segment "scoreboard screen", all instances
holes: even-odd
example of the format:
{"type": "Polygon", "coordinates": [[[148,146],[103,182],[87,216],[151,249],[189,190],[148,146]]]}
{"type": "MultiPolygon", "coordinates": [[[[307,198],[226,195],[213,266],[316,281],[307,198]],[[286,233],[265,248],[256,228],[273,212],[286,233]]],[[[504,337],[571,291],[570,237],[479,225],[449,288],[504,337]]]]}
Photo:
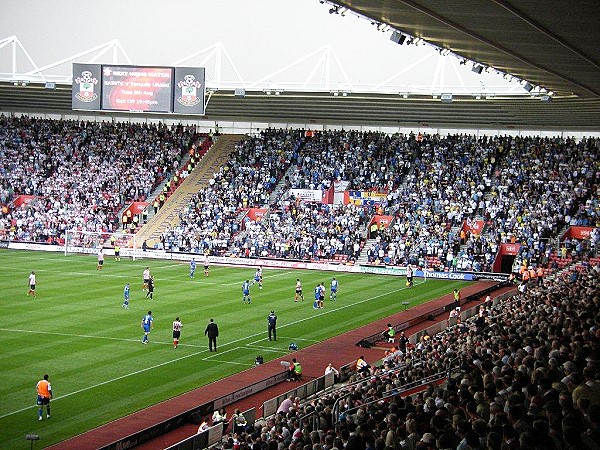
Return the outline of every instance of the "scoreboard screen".
{"type": "Polygon", "coordinates": [[[172,93],[173,69],[161,67],[118,66],[102,65],[102,110],[115,110],[161,112],[172,112],[172,93]]]}
{"type": "Polygon", "coordinates": [[[73,110],[97,110],[204,115],[205,106],[205,69],[197,67],[173,67],[85,64],[73,63],[72,106],[73,110]]]}

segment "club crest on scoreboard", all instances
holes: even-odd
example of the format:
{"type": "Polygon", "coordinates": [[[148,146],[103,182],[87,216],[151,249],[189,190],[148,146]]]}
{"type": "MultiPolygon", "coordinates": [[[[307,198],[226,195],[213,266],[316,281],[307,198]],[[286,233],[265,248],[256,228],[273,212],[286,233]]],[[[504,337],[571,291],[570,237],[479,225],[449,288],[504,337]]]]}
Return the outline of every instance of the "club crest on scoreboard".
{"type": "Polygon", "coordinates": [[[98,84],[98,79],[96,79],[90,71],[82,71],[81,75],[77,77],[75,81],[79,86],[79,92],[75,96],[79,101],[86,102],[91,102],[99,98],[95,91],[95,85],[98,84]]]}
{"type": "Polygon", "coordinates": [[[179,81],[177,85],[181,90],[180,95],[177,99],[178,102],[184,106],[190,107],[198,105],[202,100],[203,96],[198,94],[198,92],[202,86],[202,83],[196,79],[194,75],[189,74],[184,76],[184,79],[179,81]]]}

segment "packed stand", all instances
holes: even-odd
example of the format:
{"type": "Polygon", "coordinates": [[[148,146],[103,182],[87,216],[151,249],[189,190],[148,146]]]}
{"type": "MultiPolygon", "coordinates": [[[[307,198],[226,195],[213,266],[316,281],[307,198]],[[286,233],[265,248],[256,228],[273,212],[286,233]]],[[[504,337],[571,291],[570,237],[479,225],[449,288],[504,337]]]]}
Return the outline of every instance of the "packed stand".
{"type": "Polygon", "coordinates": [[[224,449],[265,449],[392,450],[470,449],[503,450],[591,450],[600,448],[600,350],[599,345],[600,267],[596,266],[574,281],[568,274],[530,289],[496,306],[485,305],[481,315],[420,343],[420,348],[431,365],[449,355],[460,355],[461,370],[442,385],[430,385],[422,392],[405,398],[394,394],[405,375],[394,378],[387,373],[385,365],[372,367],[357,376],[359,383],[353,384],[349,391],[337,390],[303,403],[296,399],[289,399],[289,407],[281,408],[277,415],[228,435],[223,444],[224,449]]]}
{"type": "Polygon", "coordinates": [[[250,207],[265,207],[269,205],[270,194],[288,169],[292,155],[300,144],[302,133],[298,131],[268,129],[262,132],[256,137],[250,137],[236,146],[236,150],[229,155],[229,161],[210,179],[209,186],[198,192],[180,214],[180,224],[164,231],[161,241],[164,248],[179,251],[203,252],[208,251],[214,254],[222,254],[229,248],[232,238],[240,229],[240,211],[250,207]]]}
{"type": "Polygon", "coordinates": [[[176,171],[187,146],[195,133],[194,127],[175,126],[170,128],[161,124],[101,123],[0,116],[0,198],[5,205],[0,215],[0,227],[8,238],[15,240],[57,242],[63,239],[65,230],[74,228],[86,231],[114,231],[120,224],[119,210],[129,201],[145,200],[159,182],[176,171]],[[27,206],[11,210],[6,204],[20,194],[36,196],[27,206]]]}
{"type": "MultiPolygon", "coordinates": [[[[585,139],[578,142],[568,138],[533,138],[529,139],[514,137],[506,140],[501,148],[502,156],[498,161],[490,198],[486,201],[485,216],[489,224],[489,233],[497,242],[506,243],[516,242],[522,245],[519,258],[527,264],[546,265],[550,262],[550,255],[560,253],[562,248],[555,245],[552,240],[568,226],[585,226],[598,227],[600,223],[600,206],[597,195],[599,173],[597,164],[600,154],[600,139],[585,139]]],[[[573,249],[578,256],[583,256],[583,243],[573,242],[573,249]]],[[[567,241],[564,248],[571,254],[571,242],[567,241]]],[[[594,247],[597,240],[592,240],[594,247]]]]}
{"type": "Polygon", "coordinates": [[[519,243],[523,245],[519,259],[538,264],[548,264],[548,254],[557,249],[549,245],[549,239],[567,225],[581,225],[598,226],[599,204],[594,194],[597,189],[598,173],[595,165],[599,155],[600,141],[591,139],[576,142],[568,139],[493,137],[476,138],[462,135],[443,138],[435,136],[423,138],[413,172],[407,177],[406,187],[398,199],[394,222],[370,248],[369,261],[424,265],[433,259],[440,270],[490,271],[500,243],[519,243]],[[470,220],[480,216],[486,225],[482,233],[475,234],[460,232],[463,220],[470,220]]]}
{"type": "Polygon", "coordinates": [[[270,211],[267,218],[260,221],[246,221],[245,231],[233,239],[233,253],[241,256],[254,257],[270,257],[290,259],[333,260],[336,256],[344,256],[338,261],[345,261],[357,258],[360,252],[363,230],[369,218],[365,213],[364,208],[353,205],[331,205],[298,201],[279,209],[270,211]]]}
{"type": "MultiPolygon", "coordinates": [[[[364,243],[364,228],[377,209],[371,205],[331,205],[301,201],[293,196],[284,194],[277,199],[266,220],[245,223],[246,232],[239,235],[233,243],[233,252],[240,255],[282,257],[299,259],[348,261],[356,260],[364,243]]],[[[289,173],[283,181],[284,192],[290,189],[327,190],[338,181],[348,181],[345,190],[363,190],[386,191],[397,187],[410,167],[414,141],[404,140],[404,136],[370,132],[342,131],[316,132],[302,140],[302,144],[292,155],[292,163],[289,173]]]]}
{"type": "Polygon", "coordinates": [[[391,135],[375,132],[342,131],[318,132],[308,138],[295,159],[295,165],[289,177],[290,187],[294,189],[328,189],[336,181],[344,180],[349,182],[346,190],[389,192],[396,188],[410,169],[416,148],[416,141],[412,138],[398,134],[391,135]]]}
{"type": "Polygon", "coordinates": [[[391,227],[380,230],[376,241],[370,249],[369,260],[373,262],[386,262],[403,265],[410,264],[425,266],[427,257],[434,257],[448,269],[452,268],[466,270],[484,270],[488,268],[491,260],[495,255],[495,249],[490,245],[482,245],[477,252],[486,256],[483,260],[467,256],[467,252],[461,253],[460,237],[453,227],[458,227],[466,219],[481,213],[484,193],[491,183],[491,176],[495,161],[496,145],[490,138],[461,135],[442,137],[434,135],[424,137],[415,147],[417,151],[413,170],[407,177],[403,186],[393,192],[391,198],[394,202],[388,209],[394,213],[395,219],[391,227]]]}

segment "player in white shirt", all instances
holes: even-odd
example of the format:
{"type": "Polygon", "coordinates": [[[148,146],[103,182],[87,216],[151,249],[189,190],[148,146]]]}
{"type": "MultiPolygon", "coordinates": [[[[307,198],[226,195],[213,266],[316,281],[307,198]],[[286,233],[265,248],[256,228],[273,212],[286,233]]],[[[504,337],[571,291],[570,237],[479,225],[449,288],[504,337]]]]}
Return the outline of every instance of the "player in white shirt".
{"type": "Polygon", "coordinates": [[[148,288],[148,286],[151,276],[149,267],[146,267],[143,272],[143,285],[142,290],[147,290],[148,288]]]}
{"type": "Polygon", "coordinates": [[[295,303],[296,301],[297,303],[299,296],[302,301],[304,300],[302,286],[300,279],[297,279],[296,283],[295,292],[295,303]]]}
{"type": "Polygon", "coordinates": [[[98,261],[97,270],[102,270],[103,265],[104,261],[104,256],[103,249],[100,247],[98,251],[98,256],[97,254],[98,261]]]}
{"type": "Polygon", "coordinates": [[[209,258],[208,254],[205,254],[204,257],[204,273],[207,278],[209,275],[209,258]]]}
{"type": "Polygon", "coordinates": [[[35,297],[36,295],[35,291],[36,285],[36,276],[34,271],[33,270],[29,276],[29,286],[30,286],[27,296],[31,295],[35,297]]]}
{"type": "Polygon", "coordinates": [[[260,267],[256,270],[254,279],[252,284],[254,284],[258,283],[259,287],[259,289],[262,289],[263,285],[262,268],[262,266],[258,266],[260,267]]]}

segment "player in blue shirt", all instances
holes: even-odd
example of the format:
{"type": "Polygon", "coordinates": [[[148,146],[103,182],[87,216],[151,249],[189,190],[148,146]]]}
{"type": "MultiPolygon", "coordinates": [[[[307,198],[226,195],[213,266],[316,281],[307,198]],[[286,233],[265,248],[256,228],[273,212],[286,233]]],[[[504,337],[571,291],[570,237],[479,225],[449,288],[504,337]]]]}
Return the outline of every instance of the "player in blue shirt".
{"type": "Polygon", "coordinates": [[[130,291],[130,287],[129,283],[127,283],[124,288],[124,292],[123,290],[124,296],[124,301],[122,305],[123,308],[128,309],[129,307],[130,291]]]}
{"type": "Polygon", "coordinates": [[[258,283],[259,285],[259,289],[262,289],[263,285],[262,268],[262,266],[259,266],[259,267],[256,271],[253,283],[252,284],[258,283]]]}
{"type": "Polygon", "coordinates": [[[144,336],[142,340],[142,344],[147,344],[149,341],[148,336],[151,331],[153,328],[153,320],[152,313],[149,309],[148,312],[144,317],[141,322],[141,326],[144,332],[144,336]]]}
{"type": "Polygon", "coordinates": [[[320,285],[317,285],[314,289],[314,298],[313,309],[319,309],[319,301],[321,293],[320,285]]]}
{"type": "Polygon", "coordinates": [[[320,309],[324,307],[325,289],[324,283],[322,282],[319,286],[319,301],[318,305],[320,309]]]}
{"type": "Polygon", "coordinates": [[[190,278],[194,278],[194,274],[196,269],[196,262],[194,258],[192,258],[189,264],[190,268],[190,278]]]}
{"type": "Polygon", "coordinates": [[[249,292],[250,287],[250,283],[248,279],[242,284],[243,302],[246,303],[250,304],[251,303],[250,290],[249,292]]]}
{"type": "Polygon", "coordinates": [[[330,299],[333,301],[335,301],[337,297],[338,284],[338,280],[334,277],[331,282],[330,289],[330,299]]]}

